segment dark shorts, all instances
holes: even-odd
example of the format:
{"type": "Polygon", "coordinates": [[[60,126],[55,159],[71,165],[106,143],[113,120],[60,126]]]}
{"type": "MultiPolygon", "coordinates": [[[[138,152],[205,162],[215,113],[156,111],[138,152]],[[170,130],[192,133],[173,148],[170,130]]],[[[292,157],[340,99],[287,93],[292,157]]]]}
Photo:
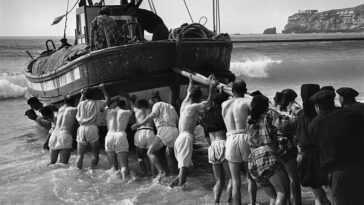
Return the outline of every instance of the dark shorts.
{"type": "Polygon", "coordinates": [[[253,150],[250,155],[248,160],[248,164],[249,172],[251,176],[259,185],[263,187],[268,186],[270,185],[269,178],[273,176],[276,172],[283,168],[283,166],[279,159],[276,155],[276,153],[274,150],[267,146],[263,146],[253,150]]]}

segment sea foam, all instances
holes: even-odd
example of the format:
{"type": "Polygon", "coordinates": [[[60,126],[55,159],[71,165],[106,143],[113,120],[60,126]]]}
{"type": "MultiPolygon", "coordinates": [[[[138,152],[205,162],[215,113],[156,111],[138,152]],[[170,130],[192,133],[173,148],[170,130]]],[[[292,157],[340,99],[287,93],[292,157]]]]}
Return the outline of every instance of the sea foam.
{"type": "Polygon", "coordinates": [[[25,76],[21,74],[10,74],[4,73],[0,75],[0,99],[16,98],[24,96],[25,92],[27,91],[26,84],[25,76]]]}
{"type": "Polygon", "coordinates": [[[251,58],[245,59],[241,61],[232,61],[230,64],[230,69],[237,77],[242,76],[253,78],[267,78],[270,76],[267,72],[270,66],[282,63],[282,60],[274,60],[270,58],[263,56],[259,56],[261,57],[251,58]]]}

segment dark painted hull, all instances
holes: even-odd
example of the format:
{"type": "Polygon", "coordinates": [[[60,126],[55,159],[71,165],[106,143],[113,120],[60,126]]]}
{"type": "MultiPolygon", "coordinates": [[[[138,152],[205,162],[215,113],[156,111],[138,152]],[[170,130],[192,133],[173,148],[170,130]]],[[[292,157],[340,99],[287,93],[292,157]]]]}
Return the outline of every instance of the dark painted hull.
{"type": "Polygon", "coordinates": [[[188,68],[193,71],[207,75],[213,73],[217,75],[226,77],[232,80],[234,77],[229,70],[232,49],[232,45],[230,41],[191,41],[180,42],[177,46],[176,42],[167,41],[151,42],[146,42],[114,47],[95,51],[79,58],[47,74],[36,76],[28,72],[25,73],[28,82],[29,92],[30,96],[35,96],[44,101],[53,102],[59,102],[67,94],[77,95],[82,88],[91,86],[95,86],[101,83],[105,83],[108,91],[111,96],[117,95],[123,92],[134,92],[149,89],[168,86],[171,87],[180,85],[186,83],[186,79],[178,76],[171,71],[172,67],[188,68]]]}

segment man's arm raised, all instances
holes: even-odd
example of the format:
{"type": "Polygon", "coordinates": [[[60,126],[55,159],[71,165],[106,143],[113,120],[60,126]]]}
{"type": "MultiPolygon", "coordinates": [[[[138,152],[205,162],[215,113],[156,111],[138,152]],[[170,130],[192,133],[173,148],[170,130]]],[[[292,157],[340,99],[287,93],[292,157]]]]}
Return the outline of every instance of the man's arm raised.
{"type": "Polygon", "coordinates": [[[110,98],[110,97],[107,92],[105,87],[104,83],[101,83],[99,86],[99,88],[102,92],[106,101],[106,105],[107,105],[109,106],[111,101],[110,98]]]}
{"type": "Polygon", "coordinates": [[[204,102],[203,100],[200,104],[199,102],[199,109],[205,109],[210,105],[211,101],[211,99],[212,93],[217,84],[215,81],[214,82],[210,84],[209,89],[209,93],[208,97],[204,102]]]}

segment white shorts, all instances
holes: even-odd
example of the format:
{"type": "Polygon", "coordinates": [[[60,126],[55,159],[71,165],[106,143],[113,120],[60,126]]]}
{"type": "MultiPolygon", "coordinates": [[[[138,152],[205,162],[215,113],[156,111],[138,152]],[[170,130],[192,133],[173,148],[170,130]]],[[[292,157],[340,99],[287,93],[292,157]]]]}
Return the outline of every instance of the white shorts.
{"type": "Polygon", "coordinates": [[[225,157],[226,145],[225,147],[226,141],[227,140],[215,140],[211,142],[211,144],[208,149],[208,157],[209,163],[216,164],[220,164],[226,160],[225,157]]]}
{"type": "Polygon", "coordinates": [[[248,143],[248,135],[245,131],[241,130],[238,131],[233,133],[227,133],[226,148],[226,159],[230,162],[237,162],[235,163],[247,162],[251,151],[250,152],[250,147],[248,143]]]}
{"type": "Polygon", "coordinates": [[[49,137],[49,142],[48,144],[50,149],[55,150],[65,149],[72,148],[73,140],[72,135],[66,130],[61,130],[55,129],[51,134],[50,139],[49,137]]]}
{"type": "Polygon", "coordinates": [[[151,128],[139,128],[136,132],[134,136],[134,142],[135,146],[136,146],[143,149],[148,148],[149,148],[153,141],[155,137],[155,134],[153,129],[151,128]]]}
{"type": "Polygon", "coordinates": [[[194,136],[191,134],[187,132],[183,132],[179,134],[175,142],[174,149],[175,156],[177,160],[179,169],[183,167],[188,167],[193,166],[192,160],[193,146],[193,140],[194,136]]]}
{"type": "Polygon", "coordinates": [[[168,147],[174,147],[174,145],[179,133],[178,129],[176,127],[168,126],[160,126],[162,127],[158,127],[158,129],[156,137],[160,138],[164,145],[165,145],[168,147]]]}
{"type": "Polygon", "coordinates": [[[99,131],[97,126],[93,125],[80,125],[80,126],[77,131],[77,142],[82,143],[94,143],[98,141],[99,137],[99,131]]]}
{"type": "Polygon", "coordinates": [[[115,153],[124,152],[128,152],[129,150],[129,146],[126,132],[111,132],[109,131],[106,136],[105,139],[105,151],[108,152],[117,152],[115,153]]]}

